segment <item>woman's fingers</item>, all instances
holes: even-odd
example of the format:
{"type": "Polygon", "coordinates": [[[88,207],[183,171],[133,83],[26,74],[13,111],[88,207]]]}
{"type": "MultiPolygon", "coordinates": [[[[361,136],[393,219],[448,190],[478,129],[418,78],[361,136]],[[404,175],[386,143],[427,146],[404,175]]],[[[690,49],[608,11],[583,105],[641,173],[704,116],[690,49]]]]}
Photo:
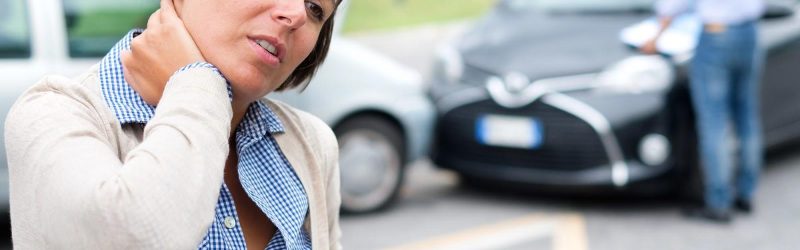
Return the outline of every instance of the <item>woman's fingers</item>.
{"type": "Polygon", "coordinates": [[[164,87],[170,76],[182,67],[194,62],[204,61],[202,54],[192,38],[182,20],[175,15],[172,0],[161,0],[162,8],[153,13],[148,20],[147,29],[131,41],[131,49],[122,52],[122,61],[126,80],[142,97],[148,104],[157,105],[163,92],[164,87]]]}
{"type": "MultiPolygon", "coordinates": [[[[131,61],[131,51],[127,50],[122,50],[120,53],[121,63],[122,61],[123,66],[130,64],[129,62],[131,61]]],[[[124,70],[122,71],[127,71],[128,70],[124,70]]],[[[124,72],[126,73],[128,72],[124,72]]]]}
{"type": "Polygon", "coordinates": [[[159,24],[160,24],[161,20],[161,10],[159,9],[152,13],[149,18],[147,24],[147,29],[150,29],[159,24]]]}
{"type": "Polygon", "coordinates": [[[132,88],[138,92],[142,92],[137,84],[135,77],[134,79],[135,74],[132,74],[133,68],[130,67],[136,65],[132,63],[134,59],[131,51],[127,50],[123,50],[120,54],[121,60],[123,67],[123,76],[126,81],[132,88]]]}
{"type": "Polygon", "coordinates": [[[173,72],[168,72],[171,68],[164,69],[167,65],[160,63],[164,60],[160,56],[167,53],[161,50],[154,49],[158,42],[154,41],[149,32],[144,32],[131,41],[131,50],[124,50],[120,53],[124,76],[128,84],[143,98],[145,102],[151,105],[156,105],[160,99],[165,84],[169,76],[173,72]]]}
{"type": "Polygon", "coordinates": [[[162,22],[175,21],[173,20],[179,19],[175,10],[173,0],[161,0],[160,6],[160,10],[162,14],[160,16],[162,22]]]}
{"type": "Polygon", "coordinates": [[[203,60],[202,55],[196,47],[193,39],[186,28],[183,22],[177,14],[175,9],[174,0],[160,0],[161,8],[157,11],[160,22],[157,29],[156,33],[159,34],[158,37],[170,37],[173,39],[166,39],[169,40],[180,42],[180,46],[183,46],[182,50],[196,61],[203,60]]]}

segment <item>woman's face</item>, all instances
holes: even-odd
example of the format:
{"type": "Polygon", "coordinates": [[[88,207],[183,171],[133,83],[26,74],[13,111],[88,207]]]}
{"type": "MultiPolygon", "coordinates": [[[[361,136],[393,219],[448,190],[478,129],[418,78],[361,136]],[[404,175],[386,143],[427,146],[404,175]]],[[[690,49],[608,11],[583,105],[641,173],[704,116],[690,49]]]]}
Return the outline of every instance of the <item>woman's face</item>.
{"type": "Polygon", "coordinates": [[[230,82],[233,88],[235,98],[249,102],[257,100],[275,89],[283,83],[295,69],[313,50],[323,25],[336,6],[333,0],[184,0],[176,2],[177,11],[201,52],[206,60],[217,67],[230,82]]]}

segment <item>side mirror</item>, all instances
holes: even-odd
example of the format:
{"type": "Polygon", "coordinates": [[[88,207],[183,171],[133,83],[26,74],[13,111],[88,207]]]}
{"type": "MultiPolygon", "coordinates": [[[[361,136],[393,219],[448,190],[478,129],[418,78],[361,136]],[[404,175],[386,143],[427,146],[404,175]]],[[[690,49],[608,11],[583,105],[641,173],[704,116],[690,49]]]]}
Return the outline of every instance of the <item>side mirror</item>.
{"type": "Polygon", "coordinates": [[[778,19],[788,17],[794,15],[794,9],[789,5],[785,4],[767,3],[765,11],[761,18],[763,20],[778,19]]]}

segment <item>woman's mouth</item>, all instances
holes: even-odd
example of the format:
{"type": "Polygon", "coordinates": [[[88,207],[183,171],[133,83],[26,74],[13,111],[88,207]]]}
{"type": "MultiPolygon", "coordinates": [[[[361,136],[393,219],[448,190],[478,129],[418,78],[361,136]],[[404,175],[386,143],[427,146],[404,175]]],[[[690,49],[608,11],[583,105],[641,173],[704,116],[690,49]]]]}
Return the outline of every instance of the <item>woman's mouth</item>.
{"type": "Polygon", "coordinates": [[[256,40],[256,43],[265,50],[274,56],[277,57],[277,48],[272,44],[267,41],[263,40],[256,40]]]}
{"type": "Polygon", "coordinates": [[[279,48],[272,43],[265,40],[259,39],[251,39],[250,43],[257,56],[262,63],[270,67],[276,67],[281,63],[280,56],[281,53],[279,48]]]}

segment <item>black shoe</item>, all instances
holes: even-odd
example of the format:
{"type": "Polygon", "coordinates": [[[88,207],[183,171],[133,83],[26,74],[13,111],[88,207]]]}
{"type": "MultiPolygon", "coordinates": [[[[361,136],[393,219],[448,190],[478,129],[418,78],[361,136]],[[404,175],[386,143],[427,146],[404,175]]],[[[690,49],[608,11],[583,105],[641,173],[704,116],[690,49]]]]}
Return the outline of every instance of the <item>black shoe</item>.
{"type": "Polygon", "coordinates": [[[752,203],[749,201],[740,199],[736,199],[734,203],[734,208],[738,211],[748,214],[752,213],[753,209],[752,203]]]}
{"type": "Polygon", "coordinates": [[[721,211],[713,210],[702,207],[697,207],[691,208],[683,210],[684,215],[690,218],[703,219],[718,223],[728,224],[732,221],[732,217],[730,211],[721,211]]]}

